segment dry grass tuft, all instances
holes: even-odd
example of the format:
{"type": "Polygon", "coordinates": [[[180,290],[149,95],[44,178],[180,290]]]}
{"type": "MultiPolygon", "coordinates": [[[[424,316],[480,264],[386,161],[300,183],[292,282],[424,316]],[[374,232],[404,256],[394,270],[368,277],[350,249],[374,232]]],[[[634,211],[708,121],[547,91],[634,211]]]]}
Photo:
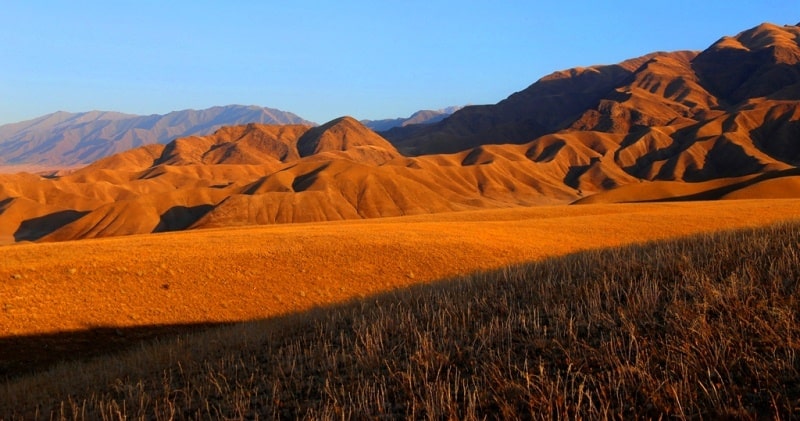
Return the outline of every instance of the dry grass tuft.
{"type": "Polygon", "coordinates": [[[697,236],[687,239],[581,253],[387,295],[287,319],[241,325],[143,349],[155,363],[149,366],[140,358],[133,376],[122,370],[95,384],[71,384],[70,370],[86,373],[133,357],[128,355],[40,375],[38,379],[57,379],[62,392],[51,401],[25,401],[25,378],[8,384],[0,393],[0,402],[15,403],[0,409],[9,418],[102,419],[244,419],[267,418],[344,419],[351,418],[502,419],[765,418],[800,417],[800,325],[800,224],[782,224],[766,228],[697,236]]]}

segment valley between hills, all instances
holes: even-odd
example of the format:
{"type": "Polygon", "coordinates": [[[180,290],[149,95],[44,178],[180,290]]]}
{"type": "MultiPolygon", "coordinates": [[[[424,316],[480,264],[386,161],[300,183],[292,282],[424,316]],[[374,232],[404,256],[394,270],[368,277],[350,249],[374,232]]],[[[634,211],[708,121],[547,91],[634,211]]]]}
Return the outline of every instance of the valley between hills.
{"type": "Polygon", "coordinates": [[[720,39],[704,51],[657,52],[620,63],[556,71],[494,105],[469,106],[428,117],[425,123],[364,122],[345,116],[317,126],[290,113],[269,112],[269,122],[263,109],[237,109],[232,124],[219,124],[223,110],[192,114],[191,128],[214,131],[174,137],[166,135],[177,118],[110,115],[55,116],[53,127],[24,123],[0,127],[0,134],[14,132],[12,141],[0,139],[0,150],[10,158],[5,164],[32,168],[61,163],[63,170],[0,174],[0,341],[0,376],[25,379],[59,362],[111,354],[153,338],[166,327],[172,335],[201,326],[259,320],[306,312],[424,284],[428,284],[580,252],[798,220],[800,213],[800,26],[764,24],[720,39]],[[156,131],[113,129],[130,124],[108,123],[107,118],[157,127],[156,131]],[[106,135],[82,142],[81,133],[99,133],[97,127],[108,127],[106,135]],[[241,122],[242,115],[258,115],[259,121],[241,122]]]}

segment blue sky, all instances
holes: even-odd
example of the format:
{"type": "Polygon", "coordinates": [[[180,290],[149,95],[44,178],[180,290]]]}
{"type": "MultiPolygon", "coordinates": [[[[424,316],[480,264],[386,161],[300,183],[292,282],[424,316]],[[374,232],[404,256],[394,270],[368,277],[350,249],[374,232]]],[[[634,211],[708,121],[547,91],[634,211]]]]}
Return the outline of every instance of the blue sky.
{"type": "Polygon", "coordinates": [[[800,3],[786,0],[670,1],[448,1],[197,1],[7,1],[0,10],[0,124],[24,120],[59,110],[72,111],[102,110],[146,114],[230,104],[260,105],[282,109],[320,123],[342,115],[373,119],[406,116],[419,109],[440,108],[451,105],[496,103],[547,74],[570,67],[614,63],[654,51],[705,48],[724,35],[733,35],[760,23],[793,24],[800,22],[800,3]]]}

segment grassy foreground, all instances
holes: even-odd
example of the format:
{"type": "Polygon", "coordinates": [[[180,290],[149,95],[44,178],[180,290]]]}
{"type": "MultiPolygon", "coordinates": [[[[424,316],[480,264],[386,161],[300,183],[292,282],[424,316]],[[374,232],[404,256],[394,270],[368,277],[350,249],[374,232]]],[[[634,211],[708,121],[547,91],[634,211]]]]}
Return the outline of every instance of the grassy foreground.
{"type": "Polygon", "coordinates": [[[800,416],[800,224],[782,224],[766,228],[697,236],[687,239],[581,253],[380,296],[342,306],[262,322],[243,324],[147,346],[133,352],[88,363],[62,366],[36,376],[13,380],[0,387],[0,415],[4,418],[106,419],[403,418],[428,419],[539,418],[790,418],[800,416]]]}

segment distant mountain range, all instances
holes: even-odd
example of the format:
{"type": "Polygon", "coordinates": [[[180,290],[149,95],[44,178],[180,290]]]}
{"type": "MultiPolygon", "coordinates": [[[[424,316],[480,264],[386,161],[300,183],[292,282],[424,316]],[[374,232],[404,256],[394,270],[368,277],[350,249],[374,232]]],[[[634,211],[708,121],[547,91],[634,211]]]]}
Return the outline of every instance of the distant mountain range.
{"type": "MultiPolygon", "coordinates": [[[[317,124],[289,112],[255,106],[229,105],[200,110],[183,110],[161,115],[144,116],[105,111],[94,111],[78,113],[56,112],[32,120],[0,126],[0,165],[29,166],[33,168],[52,169],[85,165],[101,158],[133,148],[150,144],[164,144],[181,137],[210,134],[221,127],[252,123],[267,124],[299,124],[312,126],[317,124]]],[[[418,124],[429,124],[439,122],[463,107],[453,106],[438,110],[420,110],[405,118],[374,120],[361,120],[362,124],[376,132],[418,124]]]]}
{"type": "Polygon", "coordinates": [[[224,126],[251,123],[280,124],[315,124],[292,113],[269,108],[253,106],[229,105],[200,110],[189,110],[177,111],[162,115],[141,116],[111,112],[95,111],[79,113],[57,112],[27,121],[0,126],[0,165],[14,165],[25,164],[45,167],[72,166],[90,163],[100,158],[148,144],[169,142],[180,137],[209,134],[224,126]]]}
{"type": "Polygon", "coordinates": [[[405,118],[400,118],[376,120],[361,120],[361,123],[372,130],[378,132],[386,131],[396,127],[404,127],[409,125],[424,124],[431,124],[441,121],[449,116],[463,107],[459,106],[451,106],[446,108],[437,110],[421,110],[414,113],[409,117],[405,118]]]}
{"type": "Polygon", "coordinates": [[[166,144],[152,144],[109,156],[71,173],[48,177],[29,174],[0,175],[0,241],[52,241],[237,225],[284,223],[396,216],[483,208],[575,203],[734,199],[800,197],[800,27],[763,24],[732,37],[724,37],[703,51],[658,52],[617,64],[570,69],[551,74],[497,104],[465,107],[437,123],[398,126],[378,134],[348,116],[318,126],[250,124],[220,128],[211,135],[181,137],[166,144]]]}

